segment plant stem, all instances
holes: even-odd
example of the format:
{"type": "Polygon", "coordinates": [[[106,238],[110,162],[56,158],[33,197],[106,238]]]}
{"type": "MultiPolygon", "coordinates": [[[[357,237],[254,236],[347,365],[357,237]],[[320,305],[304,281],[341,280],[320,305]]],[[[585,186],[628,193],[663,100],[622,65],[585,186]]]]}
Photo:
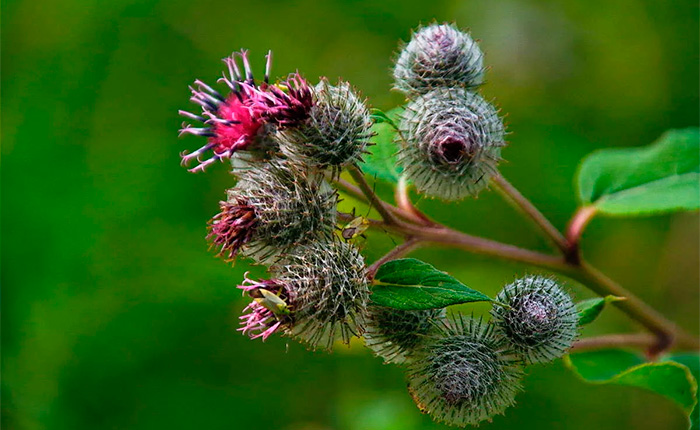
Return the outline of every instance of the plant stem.
{"type": "Polygon", "coordinates": [[[470,235],[442,226],[433,227],[405,225],[395,229],[395,232],[410,236],[432,244],[448,246],[486,255],[552,269],[561,271],[565,269],[566,265],[563,259],[557,256],[549,255],[480,237],[470,235]]]}
{"type": "MultiPolygon", "coordinates": [[[[443,226],[435,227],[416,226],[404,223],[398,226],[391,226],[380,220],[368,219],[370,227],[376,229],[397,234],[409,238],[413,238],[422,242],[462,249],[470,252],[488,255],[504,259],[528,264],[561,272],[566,271],[567,265],[561,257],[541,253],[484,238],[469,235],[443,226]]],[[[339,213],[337,217],[343,221],[349,221],[354,218],[351,214],[339,213]]]]}
{"type": "Polygon", "coordinates": [[[647,333],[638,333],[636,334],[617,334],[605,335],[581,339],[575,342],[573,346],[570,348],[569,352],[577,352],[616,347],[629,347],[637,349],[647,349],[652,347],[656,341],[655,336],[647,333]]]}
{"type": "Polygon", "coordinates": [[[656,336],[657,341],[650,351],[651,355],[667,349],[674,344],[681,348],[699,349],[700,345],[697,338],[686,333],[656,310],[628,291],[587,262],[582,261],[578,264],[567,263],[575,269],[569,275],[601,296],[610,295],[625,297],[626,300],[614,302],[613,305],[641,324],[656,336]]]}
{"type": "Polygon", "coordinates": [[[504,198],[532,221],[544,232],[546,236],[563,254],[568,250],[568,244],[566,239],[536,207],[502,176],[497,173],[491,180],[497,189],[504,198]]]}
{"type": "MultiPolygon", "coordinates": [[[[341,178],[328,178],[340,189],[350,195],[362,201],[369,203],[369,200],[360,188],[341,178]]],[[[395,216],[410,222],[417,222],[417,220],[407,215],[405,212],[394,206],[385,202],[385,207],[395,216]]]]}
{"type": "Polygon", "coordinates": [[[348,167],[348,170],[354,181],[356,182],[360,189],[370,202],[376,209],[388,225],[398,225],[399,223],[386,206],[386,203],[378,197],[367,182],[361,170],[355,165],[348,167]]]}
{"type": "Polygon", "coordinates": [[[448,246],[503,259],[525,263],[558,272],[580,282],[601,296],[613,295],[627,298],[612,304],[653,333],[655,341],[647,351],[650,356],[657,355],[675,345],[680,348],[698,350],[700,346],[698,338],[685,332],[657,311],[582,259],[577,248],[578,238],[586,223],[594,213],[584,209],[579,211],[570,225],[571,238],[577,238],[570,242],[518,191],[500,175],[492,179],[505,196],[527,216],[534,221],[563,254],[559,256],[554,256],[463,233],[434,222],[413,224],[398,221],[392,213],[401,214],[403,219],[415,220],[415,214],[411,214],[401,207],[397,208],[382,201],[372,190],[359,169],[354,166],[349,169],[361,191],[382,216],[383,221],[369,220],[371,227],[379,228],[404,236],[407,240],[448,246]],[[571,249],[575,249],[575,254],[571,253],[571,249]]]}
{"type": "Polygon", "coordinates": [[[586,206],[579,208],[572,218],[567,229],[566,237],[568,246],[565,254],[568,260],[575,263],[581,261],[580,248],[579,244],[583,231],[590,220],[592,219],[596,212],[596,208],[593,206],[586,206]]]}
{"type": "Polygon", "coordinates": [[[413,238],[408,238],[405,242],[397,246],[373,263],[367,270],[368,279],[373,279],[378,269],[385,263],[392,260],[397,259],[405,255],[422,246],[422,242],[413,238]]]}
{"type": "Polygon", "coordinates": [[[425,214],[416,208],[412,202],[408,193],[408,183],[403,175],[399,180],[398,184],[395,190],[395,199],[398,207],[406,213],[411,215],[419,224],[429,225],[433,226],[437,224],[425,214]]]}
{"type": "Polygon", "coordinates": [[[626,300],[612,303],[617,307],[654,334],[657,341],[649,354],[654,354],[667,349],[673,344],[680,348],[698,350],[700,346],[698,339],[686,333],[662,315],[589,264],[584,262],[577,264],[565,261],[564,257],[548,255],[479,237],[469,235],[443,226],[438,227],[416,226],[407,224],[391,225],[375,220],[370,220],[370,227],[379,228],[429,243],[457,248],[472,252],[524,263],[558,272],[580,282],[601,296],[612,295],[625,297],[626,300]]]}

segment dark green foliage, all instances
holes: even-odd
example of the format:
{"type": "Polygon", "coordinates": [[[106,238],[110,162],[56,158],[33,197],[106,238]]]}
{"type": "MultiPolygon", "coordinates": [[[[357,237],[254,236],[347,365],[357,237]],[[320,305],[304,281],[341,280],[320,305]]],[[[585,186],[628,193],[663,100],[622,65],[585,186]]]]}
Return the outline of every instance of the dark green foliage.
{"type": "Polygon", "coordinates": [[[390,261],[382,265],[374,276],[372,300],[374,304],[405,310],[424,310],[444,307],[462,303],[491,300],[489,297],[478,291],[471,289],[452,276],[435,268],[429,264],[416,259],[408,258],[390,261]]]}

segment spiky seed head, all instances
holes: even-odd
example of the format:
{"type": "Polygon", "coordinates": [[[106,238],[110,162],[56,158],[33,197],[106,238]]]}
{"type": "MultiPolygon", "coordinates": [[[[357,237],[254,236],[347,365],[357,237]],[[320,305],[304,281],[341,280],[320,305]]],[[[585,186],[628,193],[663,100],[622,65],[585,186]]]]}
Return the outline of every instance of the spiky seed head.
{"type": "Polygon", "coordinates": [[[420,28],[413,34],[409,43],[405,45],[398,56],[393,73],[395,81],[395,88],[405,93],[410,97],[427,92],[437,87],[463,87],[467,89],[472,89],[482,84],[484,72],[483,61],[483,54],[475,41],[467,33],[460,31],[454,24],[433,24],[426,27],[420,28]]]}
{"type": "MultiPolygon", "coordinates": [[[[227,205],[240,206],[240,202],[245,202],[246,208],[252,208],[252,216],[248,210],[245,216],[254,218],[254,233],[246,237],[247,241],[236,241],[236,252],[239,247],[243,255],[250,257],[259,262],[265,262],[299,244],[315,240],[325,240],[333,235],[336,221],[337,194],[320,175],[308,172],[284,161],[272,161],[261,166],[256,166],[245,171],[237,185],[228,191],[227,205]]],[[[238,218],[225,217],[223,212],[212,220],[210,238],[214,246],[221,247],[221,252],[229,253],[234,249],[220,244],[234,243],[224,234],[241,226],[238,218]],[[224,219],[230,219],[232,226],[225,228],[219,226],[224,219]]]]}
{"type": "Polygon", "coordinates": [[[357,249],[345,242],[335,240],[331,241],[317,241],[297,247],[281,258],[271,269],[276,278],[287,287],[295,298],[294,323],[287,333],[303,342],[313,349],[321,348],[331,350],[335,340],[339,339],[347,344],[352,336],[358,336],[363,333],[369,295],[368,282],[365,272],[365,263],[357,249]]]}
{"type": "Polygon", "coordinates": [[[410,356],[436,327],[436,323],[445,317],[445,309],[437,309],[408,311],[379,306],[369,306],[366,330],[364,334],[365,344],[377,355],[383,358],[386,363],[405,364],[410,356]]]}
{"type": "Polygon", "coordinates": [[[411,101],[403,112],[399,127],[405,140],[399,154],[399,161],[403,166],[406,177],[412,181],[420,193],[446,200],[456,200],[469,196],[475,196],[487,186],[489,178],[496,173],[496,165],[500,159],[501,149],[504,145],[504,126],[494,107],[478,95],[461,88],[437,88],[411,101]]]}
{"type": "Polygon", "coordinates": [[[444,324],[442,332],[426,341],[412,360],[408,372],[409,390],[421,411],[430,414],[434,420],[457,426],[475,425],[503,412],[515,403],[515,396],[521,388],[522,367],[518,358],[506,350],[502,349],[502,343],[494,336],[490,325],[484,324],[479,320],[459,315],[444,324]]]}
{"type": "Polygon", "coordinates": [[[569,295],[552,279],[540,276],[527,276],[505,286],[495,300],[507,306],[495,305],[492,311],[492,323],[496,326],[496,331],[507,339],[515,352],[519,354],[527,363],[538,363],[551,361],[562,356],[571,346],[577,336],[578,316],[575,306],[569,295]]]}
{"type": "Polygon", "coordinates": [[[314,103],[310,111],[309,118],[297,127],[290,127],[282,130],[276,135],[283,153],[291,159],[303,164],[320,168],[330,167],[336,170],[342,166],[360,161],[372,135],[370,130],[372,123],[369,111],[364,101],[353,89],[349,83],[341,81],[333,87],[325,78],[313,89],[314,103]]]}

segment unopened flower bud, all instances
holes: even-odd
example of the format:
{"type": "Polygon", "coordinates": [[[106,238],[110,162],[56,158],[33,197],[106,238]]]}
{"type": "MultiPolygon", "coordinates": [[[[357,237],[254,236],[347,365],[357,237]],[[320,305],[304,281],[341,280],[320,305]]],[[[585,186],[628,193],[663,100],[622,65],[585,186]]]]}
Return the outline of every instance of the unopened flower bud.
{"type": "Polygon", "coordinates": [[[222,212],[211,220],[209,237],[213,247],[219,249],[219,255],[231,261],[240,250],[245,255],[253,258],[260,262],[265,261],[301,243],[316,240],[325,240],[333,235],[336,219],[337,194],[320,175],[308,173],[293,166],[286,162],[274,161],[245,171],[237,185],[228,191],[228,200],[220,203],[222,212]]]}
{"type": "Polygon", "coordinates": [[[291,159],[305,165],[321,168],[330,167],[336,169],[342,166],[360,161],[372,134],[370,130],[372,123],[369,111],[364,102],[354,91],[349,83],[341,81],[337,86],[330,85],[325,78],[314,89],[314,103],[307,120],[295,127],[289,127],[279,131],[276,135],[283,153],[291,159]]]}
{"type": "Polygon", "coordinates": [[[435,323],[445,318],[445,309],[422,310],[412,311],[401,310],[380,306],[369,306],[366,330],[364,334],[365,344],[376,354],[381,357],[388,363],[403,364],[427,337],[427,335],[435,330],[435,323]]]}
{"type": "Polygon", "coordinates": [[[493,334],[490,326],[472,318],[465,318],[461,315],[444,325],[443,333],[428,340],[421,349],[421,353],[411,360],[408,374],[409,382],[409,390],[418,406],[422,411],[431,415],[434,420],[457,426],[475,425],[485,420],[490,420],[494,415],[503,413],[506,408],[513,405],[516,393],[521,389],[520,382],[522,371],[519,360],[501,347],[501,343],[493,334]]]}
{"type": "Polygon", "coordinates": [[[294,298],[293,326],[288,330],[288,334],[301,340],[313,349],[320,348],[330,350],[336,338],[348,344],[352,336],[358,336],[363,333],[369,295],[368,282],[365,273],[366,267],[363,259],[359,252],[350,244],[336,240],[323,242],[319,241],[297,247],[284,256],[272,267],[272,271],[278,281],[287,286],[294,298]]]}
{"type": "Polygon", "coordinates": [[[484,71],[483,62],[483,54],[475,41],[466,33],[460,31],[456,26],[449,24],[434,24],[421,28],[414,33],[409,43],[403,47],[397,59],[393,74],[396,88],[410,96],[413,96],[427,92],[437,87],[462,87],[471,89],[482,84],[484,71]]]}
{"type": "Polygon", "coordinates": [[[447,200],[456,200],[469,196],[476,196],[488,183],[490,177],[496,173],[496,166],[500,158],[501,149],[504,145],[504,126],[494,107],[478,95],[459,88],[439,88],[423,95],[409,103],[403,113],[399,127],[405,140],[399,155],[399,159],[404,168],[404,173],[414,184],[419,192],[432,197],[437,197],[447,200]]]}
{"type": "Polygon", "coordinates": [[[540,276],[528,276],[505,286],[495,300],[505,306],[495,305],[492,311],[492,321],[498,333],[506,338],[514,350],[528,363],[548,362],[562,356],[571,346],[577,336],[578,316],[574,303],[566,292],[562,290],[554,280],[540,276]]]}

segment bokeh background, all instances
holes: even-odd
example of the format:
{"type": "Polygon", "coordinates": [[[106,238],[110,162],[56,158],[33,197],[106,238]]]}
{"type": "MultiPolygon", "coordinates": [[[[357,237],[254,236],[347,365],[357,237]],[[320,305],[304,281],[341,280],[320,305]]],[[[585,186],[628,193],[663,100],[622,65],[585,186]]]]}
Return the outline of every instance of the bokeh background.
{"type": "MultiPolygon", "coordinates": [[[[222,71],[220,59],[239,48],[249,48],[258,74],[267,48],[275,52],[274,75],[281,76],[298,69],[313,81],[320,75],[350,80],[376,107],[387,109],[401,103],[401,95],[389,91],[391,59],[398,45],[420,22],[454,21],[480,39],[490,68],[483,92],[501,107],[511,132],[501,171],[562,229],[576,206],[573,179],[579,159],[596,148],[647,145],[667,129],[698,125],[698,1],[611,0],[563,1],[507,0],[498,2],[441,0],[229,1],[28,0],[2,2],[2,426],[7,429],[244,429],[307,430],[442,429],[413,407],[400,369],[384,365],[358,344],[329,354],[309,352],[295,342],[280,338],[252,342],[235,330],[244,301],[235,287],[246,270],[259,277],[264,271],[240,261],[233,269],[208,253],[204,228],[233,179],[220,164],[203,174],[191,175],[179,165],[178,153],[202,144],[195,138],[177,139],[178,109],[191,108],[187,86],[196,77],[212,83],[222,71]]],[[[584,236],[584,252],[591,261],[693,333],[698,333],[698,214],[679,214],[637,219],[595,218],[584,236]]],[[[517,406],[482,429],[681,429],[685,421],[669,401],[631,388],[585,386],[558,363],[530,368],[517,406]]],[[[548,244],[492,191],[454,206],[421,200],[420,206],[443,222],[468,232],[545,251],[548,244]]],[[[489,294],[530,269],[456,251],[429,249],[415,254],[489,294]]],[[[586,335],[638,329],[613,309],[585,331],[586,335]]],[[[389,238],[374,234],[364,247],[370,261],[392,246],[389,238]]],[[[591,296],[581,286],[568,284],[578,300],[591,296]]],[[[488,309],[477,304],[464,310],[484,313],[488,309]]]]}

